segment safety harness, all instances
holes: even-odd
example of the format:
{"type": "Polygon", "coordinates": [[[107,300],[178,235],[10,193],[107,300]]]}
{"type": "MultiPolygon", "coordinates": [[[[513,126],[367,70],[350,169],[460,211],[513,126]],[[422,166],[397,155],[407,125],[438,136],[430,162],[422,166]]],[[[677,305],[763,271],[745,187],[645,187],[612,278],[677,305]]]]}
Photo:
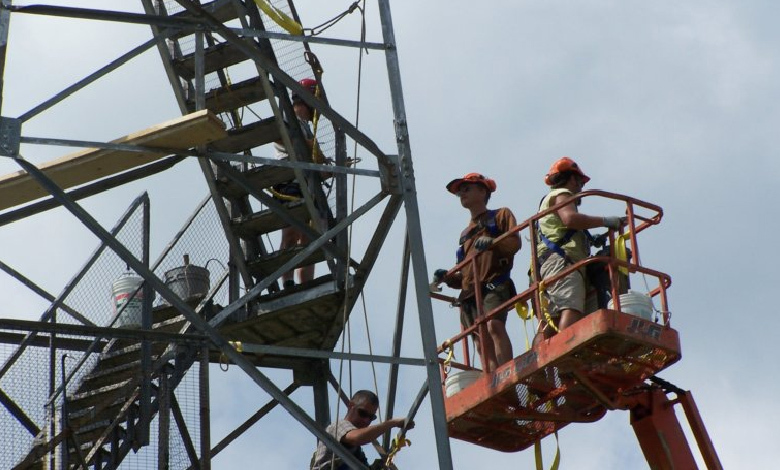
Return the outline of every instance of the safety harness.
{"type": "MultiPolygon", "coordinates": [[[[465,250],[465,243],[475,237],[477,233],[484,229],[491,237],[495,238],[503,233],[497,223],[496,218],[497,210],[489,210],[485,211],[486,217],[469,230],[464,230],[461,235],[459,242],[459,246],[456,252],[456,262],[460,263],[464,260],[466,255],[465,250]]],[[[483,285],[488,290],[493,290],[498,286],[510,279],[510,272],[504,272],[483,285]]]]}

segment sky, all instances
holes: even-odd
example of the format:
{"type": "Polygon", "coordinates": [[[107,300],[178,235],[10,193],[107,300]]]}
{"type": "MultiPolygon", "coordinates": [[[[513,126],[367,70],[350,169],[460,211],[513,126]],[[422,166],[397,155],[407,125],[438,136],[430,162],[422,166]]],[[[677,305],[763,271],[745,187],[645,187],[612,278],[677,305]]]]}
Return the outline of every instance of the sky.
{"type": "MultiPolygon", "coordinates": [[[[770,436],[780,415],[772,393],[780,387],[773,363],[773,331],[780,323],[772,312],[777,277],[769,241],[778,228],[774,209],[780,170],[777,103],[780,93],[780,34],[775,25],[779,7],[769,1],[708,0],[643,2],[610,0],[474,2],[468,1],[391,2],[428,270],[451,267],[458,237],[469,216],[443,187],[450,180],[476,170],[498,181],[492,207],[509,207],[520,220],[532,215],[546,188],[542,179],[553,161],[564,154],[573,157],[591,178],[588,186],[628,195],[663,206],[664,221],[640,240],[643,264],[673,276],[669,294],[672,325],[680,334],[683,359],[660,376],[693,394],[724,468],[774,468],[780,455],[770,436]]],[[[149,37],[145,27],[13,15],[4,80],[2,115],[15,117],[149,37]]],[[[24,125],[23,135],[106,141],[178,116],[178,111],[158,57],[153,51],[24,125]]],[[[59,292],[97,243],[66,211],[55,210],[0,228],[0,258],[52,292],[59,292]]],[[[207,191],[194,161],[173,170],[83,201],[103,226],[111,227],[137,193],[148,190],[153,202],[153,245],[161,249],[207,191]]],[[[598,423],[569,425],[560,432],[561,469],[620,469],[647,468],[624,411],[612,411],[598,423]]],[[[315,439],[283,410],[277,409],[215,460],[214,468],[231,468],[263,460],[263,467],[286,469],[306,467],[315,439]]],[[[366,289],[366,310],[374,353],[389,354],[398,287],[404,218],[400,215],[366,289]]],[[[363,58],[359,126],[387,153],[396,153],[384,55],[374,50],[363,58]]],[[[214,437],[224,435],[269,398],[235,368],[213,382],[214,437]]],[[[333,107],[351,120],[356,114],[357,50],[314,46],[325,68],[324,83],[333,107]]],[[[535,469],[532,450],[506,455],[452,439],[452,454],[457,470],[487,464],[535,469]]],[[[395,459],[400,468],[435,468],[437,463],[428,402],[418,413],[418,427],[408,435],[414,444],[395,459]]],[[[34,320],[46,305],[3,276],[0,294],[7,301],[2,316],[34,320]]],[[[316,25],[344,10],[351,2],[296,1],[305,28],[316,25]]],[[[433,304],[438,342],[458,331],[457,314],[445,305],[433,304]]],[[[424,379],[421,371],[405,369],[402,374],[398,409],[408,407],[424,379]]],[[[415,305],[409,301],[403,355],[421,355],[415,305]]],[[[358,39],[360,18],[355,13],[323,36],[358,39]]],[[[353,351],[368,352],[362,308],[353,312],[353,351]]],[[[68,149],[25,146],[24,157],[37,163],[68,153],[68,149]]],[[[368,41],[382,41],[376,3],[366,4],[368,41]]],[[[372,372],[366,365],[355,364],[353,388],[373,388],[372,372]]],[[[523,325],[514,317],[507,324],[517,354],[524,347],[523,325]]],[[[522,286],[529,253],[527,242],[518,255],[513,279],[522,286]]],[[[357,236],[359,245],[369,235],[376,216],[368,216],[357,236]]],[[[608,207],[586,201],[579,210],[599,216],[608,207]]],[[[311,411],[310,389],[301,389],[292,396],[311,411]]],[[[553,438],[542,441],[547,466],[556,450],[553,438]]],[[[115,1],[111,8],[138,11],[136,1],[115,1]]],[[[377,186],[370,181],[355,190],[363,199],[377,186]]],[[[0,174],[18,170],[13,162],[0,160],[0,174]]],[[[283,389],[289,376],[269,371],[283,389]]],[[[386,382],[387,368],[376,367],[379,383],[386,382]]],[[[74,0],[68,6],[106,5],[74,0]]],[[[373,169],[368,153],[358,153],[373,169]]]]}

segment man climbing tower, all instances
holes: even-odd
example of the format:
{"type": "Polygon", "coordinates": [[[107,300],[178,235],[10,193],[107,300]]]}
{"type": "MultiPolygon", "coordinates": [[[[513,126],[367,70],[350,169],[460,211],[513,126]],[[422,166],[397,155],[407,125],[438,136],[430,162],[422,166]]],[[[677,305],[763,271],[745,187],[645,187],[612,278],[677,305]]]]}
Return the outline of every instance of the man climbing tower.
{"type": "MultiPolygon", "coordinates": [[[[374,425],[370,425],[377,417],[379,402],[377,395],[367,390],[360,390],[353,395],[347,406],[347,412],[344,418],[328,426],[325,431],[331,435],[359,460],[368,466],[367,459],[361,448],[394,427],[404,427],[405,418],[393,418],[374,425]]],[[[351,468],[339,458],[326,446],[322,442],[318,442],[318,446],[312,459],[311,470],[347,470],[351,468]]],[[[414,428],[414,422],[410,421],[404,429],[408,430],[414,428]]]]}

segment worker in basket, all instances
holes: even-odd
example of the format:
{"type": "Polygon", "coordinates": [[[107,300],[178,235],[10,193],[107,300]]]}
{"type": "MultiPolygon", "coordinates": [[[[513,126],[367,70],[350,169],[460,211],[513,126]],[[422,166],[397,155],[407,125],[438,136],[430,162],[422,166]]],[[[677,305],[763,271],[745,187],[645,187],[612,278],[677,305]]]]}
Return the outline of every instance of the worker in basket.
{"type": "MultiPolygon", "coordinates": [[[[371,424],[377,417],[379,400],[376,394],[368,390],[360,390],[353,395],[347,406],[347,412],[343,420],[336,421],[326,428],[326,432],[331,435],[361,462],[368,466],[368,461],[361,447],[371,442],[391,429],[396,427],[408,430],[414,427],[414,421],[406,422],[405,418],[392,418],[377,424],[371,424]]],[[[319,440],[317,448],[312,458],[310,470],[347,470],[351,468],[331,450],[319,440]]],[[[383,460],[377,460],[369,467],[373,469],[380,469],[384,468],[383,460]]]]}
{"type": "MultiPolygon", "coordinates": [[[[476,273],[470,263],[457,272],[447,275],[443,268],[434,273],[435,284],[443,282],[453,288],[462,289],[459,296],[461,320],[464,329],[472,326],[477,318],[476,289],[481,289],[483,313],[487,313],[516,295],[516,289],[510,277],[515,254],[521,247],[520,237],[516,233],[496,243],[495,239],[518,224],[511,210],[505,207],[495,210],[487,209],[487,203],[497,187],[495,181],[478,173],[470,173],[461,178],[455,179],[446,185],[446,189],[459,197],[461,205],[469,211],[469,223],[461,234],[456,259],[458,263],[475,253],[482,252],[476,259],[476,273]]],[[[480,352],[480,341],[484,340],[485,357],[481,358],[485,370],[492,370],[513,358],[512,345],[506,330],[507,309],[487,322],[488,337],[481,338],[478,333],[474,335],[475,344],[480,352]]]]}
{"type": "MultiPolygon", "coordinates": [[[[542,280],[548,279],[574,264],[590,256],[590,234],[586,231],[591,228],[604,227],[617,231],[625,222],[625,217],[617,216],[594,216],[580,213],[577,207],[580,201],[576,200],[543,217],[538,220],[536,248],[539,270],[542,280]]],[[[572,272],[550,285],[545,285],[544,294],[548,301],[547,311],[550,319],[544,318],[544,312],[540,312],[542,325],[540,333],[541,337],[547,338],[568,327],[583,317],[588,286],[587,275],[584,268],[572,272]]],[[[540,202],[539,213],[557,204],[572,198],[582,191],[583,187],[590,179],[572,158],[564,156],[553,163],[544,180],[551,190],[540,202]]]]}

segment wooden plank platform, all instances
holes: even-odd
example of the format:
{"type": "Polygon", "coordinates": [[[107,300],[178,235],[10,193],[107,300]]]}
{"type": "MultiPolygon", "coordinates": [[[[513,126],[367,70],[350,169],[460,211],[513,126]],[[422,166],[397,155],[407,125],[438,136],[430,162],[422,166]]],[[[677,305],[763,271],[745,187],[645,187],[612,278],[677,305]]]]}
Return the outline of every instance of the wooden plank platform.
{"type": "Polygon", "coordinates": [[[503,452],[517,452],[530,446],[538,440],[573,422],[593,422],[603,417],[607,409],[605,402],[618,402],[621,394],[643,384],[644,380],[675,363],[681,356],[677,331],[631,315],[611,310],[598,310],[552,338],[543,342],[491,373],[481,375],[474,383],[445,399],[449,436],[503,452]]]}
{"type": "MultiPolygon", "coordinates": [[[[154,152],[140,152],[106,149],[86,149],[43,164],[38,167],[63,189],[71,188],[137,167],[165,157],[166,153],[154,152]]],[[[220,140],[227,136],[223,123],[213,114],[205,110],[180,117],[112,141],[116,143],[177,149],[186,149],[220,140]]],[[[39,185],[37,181],[24,171],[20,171],[0,177],[0,211],[47,196],[48,192],[39,185]]]]}

